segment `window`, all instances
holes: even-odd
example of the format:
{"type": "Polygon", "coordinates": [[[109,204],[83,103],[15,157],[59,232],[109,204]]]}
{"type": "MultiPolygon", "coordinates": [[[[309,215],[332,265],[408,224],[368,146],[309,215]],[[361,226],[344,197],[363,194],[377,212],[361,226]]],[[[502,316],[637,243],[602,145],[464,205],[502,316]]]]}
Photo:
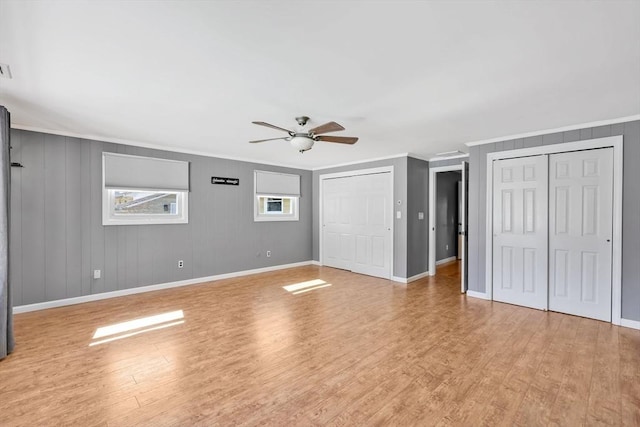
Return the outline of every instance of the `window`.
{"type": "MultiPolygon", "coordinates": [[[[264,212],[268,214],[273,213],[283,214],[283,199],[281,198],[266,198],[266,212],[264,212]]],[[[290,199],[286,199],[289,203],[290,206],[290,199]]],[[[260,199],[265,199],[264,197],[260,199]]]]}
{"type": "Polygon", "coordinates": [[[254,221],[296,221],[299,219],[298,208],[298,200],[300,196],[300,177],[296,175],[262,171],[255,171],[255,195],[254,202],[255,206],[254,217],[254,221]]]}
{"type": "Polygon", "coordinates": [[[132,156],[110,153],[103,153],[103,225],[158,224],[188,223],[188,162],[132,156]]]}

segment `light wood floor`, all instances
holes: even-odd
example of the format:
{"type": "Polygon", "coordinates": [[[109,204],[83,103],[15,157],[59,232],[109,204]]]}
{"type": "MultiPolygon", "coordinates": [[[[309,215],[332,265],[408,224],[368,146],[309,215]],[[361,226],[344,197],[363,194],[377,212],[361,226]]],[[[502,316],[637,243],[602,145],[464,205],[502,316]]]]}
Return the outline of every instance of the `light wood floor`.
{"type": "Polygon", "coordinates": [[[469,298],[459,293],[457,262],[439,269],[437,276],[404,285],[329,268],[311,266],[37,312],[15,315],[17,350],[0,364],[0,425],[160,426],[189,425],[470,425],[640,425],[640,331],[612,326],[603,322],[469,298]],[[183,323],[91,346],[97,328],[121,322],[183,309],[183,323]],[[296,295],[285,291],[281,286],[319,278],[332,285],[296,295]]]}

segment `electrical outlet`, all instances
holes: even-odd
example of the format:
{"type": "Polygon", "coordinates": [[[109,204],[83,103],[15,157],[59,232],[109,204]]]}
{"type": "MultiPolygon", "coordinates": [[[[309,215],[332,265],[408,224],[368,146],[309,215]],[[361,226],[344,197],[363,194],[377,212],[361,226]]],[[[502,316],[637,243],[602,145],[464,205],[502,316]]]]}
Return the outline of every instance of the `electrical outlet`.
{"type": "Polygon", "coordinates": [[[266,255],[267,257],[271,257],[271,251],[269,250],[270,251],[266,251],[266,255]]]}
{"type": "Polygon", "coordinates": [[[93,278],[96,279],[100,279],[101,277],[101,270],[97,269],[95,270],[94,270],[93,274],[93,278]]]}
{"type": "Polygon", "coordinates": [[[447,244],[445,247],[446,251],[447,250],[449,249],[449,245],[447,244]]]}
{"type": "Polygon", "coordinates": [[[184,266],[184,262],[183,260],[179,260],[178,263],[178,268],[183,268],[184,266]]]}

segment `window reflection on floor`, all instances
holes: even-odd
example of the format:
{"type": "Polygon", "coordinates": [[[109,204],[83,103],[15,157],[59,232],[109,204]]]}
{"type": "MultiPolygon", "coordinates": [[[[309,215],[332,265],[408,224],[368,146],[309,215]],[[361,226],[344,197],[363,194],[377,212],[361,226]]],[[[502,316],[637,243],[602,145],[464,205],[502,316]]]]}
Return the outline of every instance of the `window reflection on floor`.
{"type": "Polygon", "coordinates": [[[314,279],[316,280],[307,281],[293,284],[289,285],[283,286],[284,289],[291,293],[295,295],[311,291],[322,288],[328,287],[332,285],[320,279],[314,279]]]}
{"type": "Polygon", "coordinates": [[[147,332],[166,328],[184,323],[184,314],[182,310],[174,311],[132,320],[98,328],[91,339],[93,340],[88,346],[93,346],[141,334],[147,332]],[[106,338],[101,340],[95,341],[100,338],[106,338]]]}

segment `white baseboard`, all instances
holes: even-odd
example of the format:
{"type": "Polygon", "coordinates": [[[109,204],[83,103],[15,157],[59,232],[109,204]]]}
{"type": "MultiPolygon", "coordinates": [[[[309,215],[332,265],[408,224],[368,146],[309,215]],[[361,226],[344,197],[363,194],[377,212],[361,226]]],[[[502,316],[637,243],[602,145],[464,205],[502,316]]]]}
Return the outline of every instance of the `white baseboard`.
{"type": "Polygon", "coordinates": [[[231,278],[297,267],[311,265],[314,261],[304,261],[302,262],[260,268],[198,278],[139,287],[83,296],[18,306],[13,307],[13,313],[16,314],[83,303],[124,296],[166,289],[191,285],[231,278]]]}
{"type": "Polygon", "coordinates": [[[438,265],[439,265],[450,262],[456,260],[457,260],[457,256],[452,256],[441,260],[437,260],[435,264],[438,265]]]}
{"type": "Polygon", "coordinates": [[[640,321],[631,320],[622,318],[620,324],[620,326],[640,330],[640,321]]]}
{"type": "Polygon", "coordinates": [[[412,283],[410,282],[416,281],[422,278],[429,276],[429,271],[425,271],[425,272],[412,276],[406,279],[407,281],[407,283],[412,283]]]}
{"type": "Polygon", "coordinates": [[[311,260],[310,263],[311,265],[322,266],[322,265],[319,261],[313,260],[311,260]]]}
{"type": "Polygon", "coordinates": [[[490,299],[486,293],[471,290],[467,290],[466,294],[471,297],[476,298],[487,300],[491,300],[490,299]]]}
{"type": "Polygon", "coordinates": [[[395,276],[392,276],[390,280],[391,280],[395,282],[407,284],[425,277],[429,276],[429,272],[427,271],[422,273],[412,276],[408,278],[404,278],[395,276]]]}

